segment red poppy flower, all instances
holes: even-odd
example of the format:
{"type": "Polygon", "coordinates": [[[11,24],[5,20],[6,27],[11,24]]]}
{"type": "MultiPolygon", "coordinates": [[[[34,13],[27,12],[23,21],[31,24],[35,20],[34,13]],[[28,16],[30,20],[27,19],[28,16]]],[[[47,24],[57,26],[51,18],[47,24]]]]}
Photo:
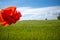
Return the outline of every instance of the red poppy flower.
{"type": "Polygon", "coordinates": [[[22,15],[21,14],[20,12],[16,11],[16,7],[12,6],[14,7],[9,7],[1,10],[0,13],[0,22],[1,20],[0,24],[2,24],[4,26],[9,25],[13,23],[17,23],[15,22],[18,21],[22,15]]]}

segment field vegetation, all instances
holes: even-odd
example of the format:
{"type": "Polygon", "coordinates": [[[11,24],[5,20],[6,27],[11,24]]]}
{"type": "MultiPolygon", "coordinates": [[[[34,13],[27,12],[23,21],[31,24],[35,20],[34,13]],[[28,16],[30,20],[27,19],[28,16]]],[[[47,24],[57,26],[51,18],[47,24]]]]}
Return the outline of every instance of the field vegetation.
{"type": "Polygon", "coordinates": [[[9,26],[6,27],[0,26],[0,40],[60,40],[60,20],[26,20],[22,21],[19,21],[15,24],[13,24],[9,26]]]}

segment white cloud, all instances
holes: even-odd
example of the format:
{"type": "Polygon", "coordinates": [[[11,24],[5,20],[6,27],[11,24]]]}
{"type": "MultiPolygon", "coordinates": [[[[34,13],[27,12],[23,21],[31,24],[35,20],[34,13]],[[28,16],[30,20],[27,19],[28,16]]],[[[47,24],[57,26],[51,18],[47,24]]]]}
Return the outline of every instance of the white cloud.
{"type": "Polygon", "coordinates": [[[60,13],[60,6],[55,6],[51,7],[47,7],[41,8],[37,8],[25,7],[20,7],[16,9],[22,13],[22,17],[21,20],[44,20],[46,18],[50,20],[54,19],[58,19],[57,18],[58,13],[60,13]]]}

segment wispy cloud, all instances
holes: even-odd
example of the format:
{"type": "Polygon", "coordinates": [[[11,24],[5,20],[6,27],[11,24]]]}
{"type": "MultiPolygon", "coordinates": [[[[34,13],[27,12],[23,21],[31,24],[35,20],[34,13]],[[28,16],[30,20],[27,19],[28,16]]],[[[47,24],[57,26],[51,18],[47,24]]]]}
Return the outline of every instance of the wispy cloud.
{"type": "Polygon", "coordinates": [[[44,20],[46,18],[49,20],[57,19],[57,17],[60,12],[60,6],[55,6],[51,7],[47,7],[41,8],[37,8],[25,7],[20,7],[16,9],[22,13],[22,17],[21,20],[44,20]]]}

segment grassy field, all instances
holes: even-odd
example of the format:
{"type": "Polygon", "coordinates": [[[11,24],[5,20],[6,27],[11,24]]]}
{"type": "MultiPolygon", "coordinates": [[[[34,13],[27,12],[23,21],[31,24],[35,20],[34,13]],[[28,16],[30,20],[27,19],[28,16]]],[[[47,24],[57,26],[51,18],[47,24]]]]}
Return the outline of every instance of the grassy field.
{"type": "Polygon", "coordinates": [[[15,23],[17,24],[13,24],[7,27],[0,26],[0,40],[60,40],[60,21],[58,20],[30,20],[28,21],[24,20],[26,21],[22,21],[15,23]]]}

